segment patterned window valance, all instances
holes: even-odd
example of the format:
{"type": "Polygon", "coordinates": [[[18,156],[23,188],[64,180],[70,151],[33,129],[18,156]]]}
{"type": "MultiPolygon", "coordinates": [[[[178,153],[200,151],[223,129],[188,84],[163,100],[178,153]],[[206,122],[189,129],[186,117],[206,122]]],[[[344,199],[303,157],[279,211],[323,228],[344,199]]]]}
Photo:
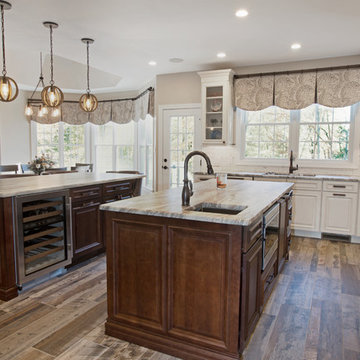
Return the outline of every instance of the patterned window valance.
{"type": "Polygon", "coordinates": [[[301,109],[315,103],[330,107],[342,107],[351,105],[360,101],[360,68],[342,68],[342,69],[296,72],[286,74],[284,73],[243,77],[234,80],[234,91],[235,105],[241,109],[253,111],[264,109],[272,105],[275,105],[285,109],[301,109]]]}
{"type": "Polygon", "coordinates": [[[98,107],[93,113],[87,113],[80,109],[79,103],[65,102],[61,105],[61,110],[60,115],[54,117],[51,109],[47,115],[39,116],[38,115],[39,106],[32,104],[33,114],[27,117],[28,119],[44,124],[52,124],[61,121],[74,125],[82,125],[88,122],[98,125],[103,125],[110,121],[120,124],[125,124],[133,120],[136,122],[145,118],[147,114],[154,116],[154,91],[147,91],[147,92],[135,99],[99,102],[98,107]]]}

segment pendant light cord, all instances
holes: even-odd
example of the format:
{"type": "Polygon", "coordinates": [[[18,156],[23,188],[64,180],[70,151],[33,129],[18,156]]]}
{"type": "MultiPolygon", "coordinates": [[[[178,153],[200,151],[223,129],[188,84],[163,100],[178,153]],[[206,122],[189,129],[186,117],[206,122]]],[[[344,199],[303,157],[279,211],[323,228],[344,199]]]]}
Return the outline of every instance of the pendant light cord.
{"type": "Polygon", "coordinates": [[[2,43],[3,61],[3,68],[2,72],[3,76],[6,76],[7,70],[6,72],[5,55],[5,41],[4,24],[4,5],[1,5],[1,18],[2,36],[2,43]]]}
{"type": "Polygon", "coordinates": [[[53,27],[54,26],[50,25],[50,58],[51,56],[50,63],[51,63],[50,66],[51,76],[50,85],[54,85],[53,74],[54,70],[53,69],[53,27]]]}
{"type": "Polygon", "coordinates": [[[90,91],[90,85],[89,68],[89,41],[87,41],[87,92],[89,95],[90,91]]]}

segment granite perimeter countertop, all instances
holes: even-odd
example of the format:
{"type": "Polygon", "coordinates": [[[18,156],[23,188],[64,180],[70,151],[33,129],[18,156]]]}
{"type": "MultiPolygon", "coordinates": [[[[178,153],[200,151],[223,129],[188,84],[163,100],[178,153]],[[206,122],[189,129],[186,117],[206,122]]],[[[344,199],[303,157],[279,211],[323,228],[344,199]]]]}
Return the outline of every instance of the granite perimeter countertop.
{"type": "Polygon", "coordinates": [[[68,173],[66,174],[57,174],[42,176],[34,176],[10,178],[5,178],[0,180],[0,198],[41,193],[50,191],[66,189],[103,183],[123,181],[145,177],[145,175],[140,175],[108,173],[68,173]]]}
{"type": "Polygon", "coordinates": [[[240,225],[246,226],[251,224],[255,219],[272,205],[291,189],[293,184],[284,182],[243,181],[229,180],[226,189],[216,189],[216,180],[210,179],[209,181],[201,182],[194,184],[194,195],[190,198],[190,207],[183,207],[181,197],[182,187],[144,195],[140,197],[104,204],[100,206],[101,210],[135,214],[153,216],[217,223],[240,225]],[[215,207],[227,207],[232,208],[247,207],[237,215],[233,215],[193,211],[191,208],[201,203],[206,203],[211,204],[215,207]]]}
{"type": "MultiPolygon", "coordinates": [[[[289,174],[284,173],[284,174],[272,172],[261,173],[249,172],[228,172],[224,171],[224,173],[227,173],[229,177],[235,178],[237,177],[241,178],[242,177],[250,177],[277,178],[284,179],[284,181],[299,180],[316,180],[323,181],[321,180],[332,181],[343,181],[356,182],[360,182],[360,177],[350,176],[326,175],[317,175],[297,173],[289,174]]],[[[212,175],[208,175],[202,172],[195,172],[194,175],[199,175],[210,178],[215,177],[212,175]]]]}

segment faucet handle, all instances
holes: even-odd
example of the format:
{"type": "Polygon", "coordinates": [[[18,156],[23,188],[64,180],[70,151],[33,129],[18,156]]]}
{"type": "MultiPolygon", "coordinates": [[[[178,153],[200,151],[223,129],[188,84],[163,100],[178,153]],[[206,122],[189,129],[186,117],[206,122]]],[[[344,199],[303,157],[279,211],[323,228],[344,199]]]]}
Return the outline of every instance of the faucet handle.
{"type": "Polygon", "coordinates": [[[191,197],[193,194],[193,184],[191,180],[189,180],[190,195],[191,197]]]}

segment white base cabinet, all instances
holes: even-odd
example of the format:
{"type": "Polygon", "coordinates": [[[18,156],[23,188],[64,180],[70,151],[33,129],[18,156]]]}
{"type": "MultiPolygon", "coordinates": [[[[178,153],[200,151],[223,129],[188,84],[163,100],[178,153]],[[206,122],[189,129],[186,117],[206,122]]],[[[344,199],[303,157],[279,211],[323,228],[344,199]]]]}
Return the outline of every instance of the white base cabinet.
{"type": "Polygon", "coordinates": [[[321,202],[321,191],[295,190],[293,196],[293,213],[292,228],[299,230],[305,230],[309,231],[316,232],[320,231],[321,202]]]}
{"type": "Polygon", "coordinates": [[[342,193],[323,192],[322,216],[321,231],[326,233],[330,233],[346,235],[351,235],[355,234],[355,230],[357,210],[357,193],[342,193]]]}

